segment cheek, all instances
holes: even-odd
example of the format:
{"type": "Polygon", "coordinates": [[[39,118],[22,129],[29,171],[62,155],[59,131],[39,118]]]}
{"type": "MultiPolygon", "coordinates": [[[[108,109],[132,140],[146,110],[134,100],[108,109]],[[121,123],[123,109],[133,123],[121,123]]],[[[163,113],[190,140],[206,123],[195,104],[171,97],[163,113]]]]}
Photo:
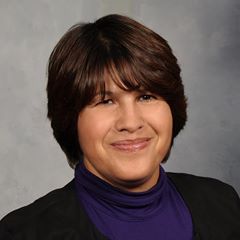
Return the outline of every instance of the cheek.
{"type": "Polygon", "coordinates": [[[96,145],[101,144],[104,140],[108,132],[111,127],[111,124],[109,120],[104,116],[102,114],[94,115],[90,113],[84,112],[85,113],[79,115],[77,129],[78,127],[78,134],[79,142],[84,153],[84,149],[89,148],[93,150],[96,145]]]}
{"type": "Polygon", "coordinates": [[[148,122],[158,135],[164,135],[167,137],[168,135],[171,140],[172,135],[172,131],[173,123],[172,114],[170,108],[167,103],[163,103],[161,107],[158,107],[153,110],[154,111],[149,111],[149,112],[147,116],[148,122]]]}

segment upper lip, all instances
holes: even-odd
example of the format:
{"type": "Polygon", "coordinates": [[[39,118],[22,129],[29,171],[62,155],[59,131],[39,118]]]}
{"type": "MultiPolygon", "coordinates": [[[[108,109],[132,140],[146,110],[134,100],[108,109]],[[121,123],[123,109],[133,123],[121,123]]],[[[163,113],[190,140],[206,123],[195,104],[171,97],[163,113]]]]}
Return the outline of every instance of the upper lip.
{"type": "Polygon", "coordinates": [[[146,141],[150,140],[150,137],[145,137],[141,138],[129,139],[119,140],[114,142],[110,145],[131,145],[140,143],[146,141]]]}

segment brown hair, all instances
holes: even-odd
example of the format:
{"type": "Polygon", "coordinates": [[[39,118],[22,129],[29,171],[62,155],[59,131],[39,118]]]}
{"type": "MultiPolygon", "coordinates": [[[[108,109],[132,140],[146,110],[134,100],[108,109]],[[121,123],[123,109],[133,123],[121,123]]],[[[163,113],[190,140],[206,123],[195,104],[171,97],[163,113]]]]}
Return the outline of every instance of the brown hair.
{"type": "MultiPolygon", "coordinates": [[[[169,105],[173,116],[173,131],[172,142],[179,132],[184,127],[187,118],[186,109],[186,100],[180,72],[181,71],[176,58],[166,40],[151,30],[134,20],[124,16],[114,14],[103,17],[92,23],[83,23],[77,24],[70,28],[57,44],[49,58],[47,91],[48,99],[48,114],[55,138],[65,153],[72,168],[78,162],[82,155],[81,148],[79,145],[77,131],[77,120],[79,113],[93,98],[98,88],[104,97],[106,75],[110,77],[118,86],[128,91],[134,90],[140,87],[146,90],[159,95],[164,98],[169,105]]],[[[164,158],[167,159],[168,155],[164,158]]]]}

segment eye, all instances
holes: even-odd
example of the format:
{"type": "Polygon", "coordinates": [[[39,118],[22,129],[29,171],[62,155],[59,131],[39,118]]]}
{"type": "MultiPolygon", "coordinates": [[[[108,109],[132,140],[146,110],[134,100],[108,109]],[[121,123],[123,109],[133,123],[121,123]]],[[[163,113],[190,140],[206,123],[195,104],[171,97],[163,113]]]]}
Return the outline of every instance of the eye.
{"type": "Polygon", "coordinates": [[[154,95],[144,94],[146,95],[141,95],[139,98],[140,101],[149,101],[157,99],[154,95]]]}
{"type": "Polygon", "coordinates": [[[111,99],[105,99],[97,103],[97,105],[101,104],[106,105],[114,103],[113,102],[113,100],[111,99]]]}

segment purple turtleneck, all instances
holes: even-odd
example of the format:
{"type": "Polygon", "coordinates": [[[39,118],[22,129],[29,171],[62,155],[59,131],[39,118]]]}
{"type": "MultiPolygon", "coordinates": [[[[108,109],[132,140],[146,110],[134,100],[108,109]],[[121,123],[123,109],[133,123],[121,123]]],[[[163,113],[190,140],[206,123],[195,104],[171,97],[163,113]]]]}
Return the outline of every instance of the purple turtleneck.
{"type": "Polygon", "coordinates": [[[156,185],[148,191],[135,193],[123,191],[113,186],[94,175],[86,169],[82,162],[75,168],[75,180],[77,195],[81,204],[82,204],[91,220],[101,233],[111,240],[154,240],[158,239],[171,240],[191,240],[193,235],[193,227],[190,213],[182,198],[171,181],[167,176],[163,168],[160,166],[160,177],[156,185]]]}

